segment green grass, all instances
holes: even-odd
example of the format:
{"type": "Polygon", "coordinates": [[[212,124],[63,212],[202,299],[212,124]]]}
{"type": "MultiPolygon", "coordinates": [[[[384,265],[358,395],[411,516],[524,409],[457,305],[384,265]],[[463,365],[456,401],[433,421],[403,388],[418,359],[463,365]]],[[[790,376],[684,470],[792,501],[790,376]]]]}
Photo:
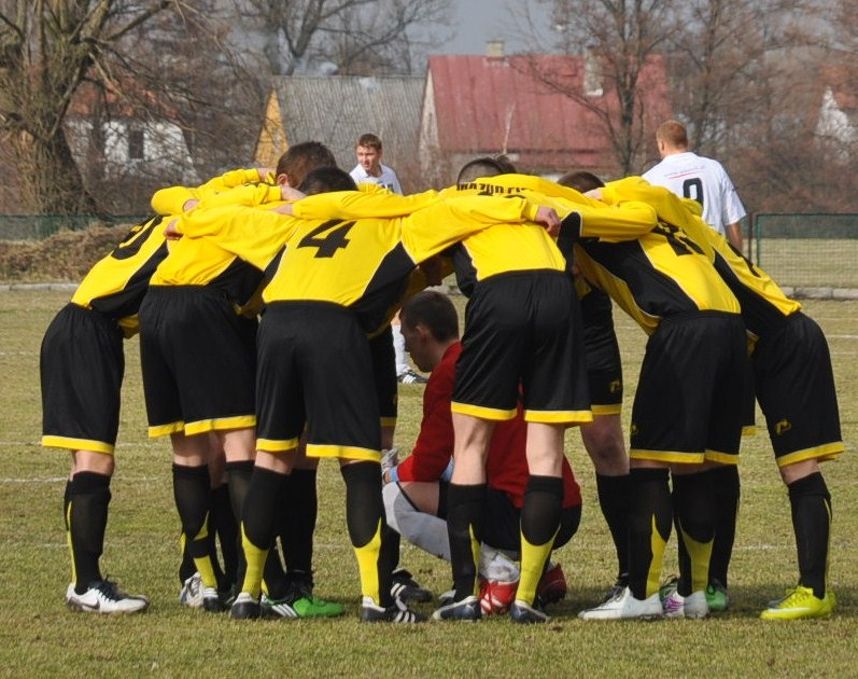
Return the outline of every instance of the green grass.
{"type": "MultiPolygon", "coordinates": [[[[40,408],[37,349],[46,325],[66,300],[67,292],[0,292],[0,443],[0,578],[0,674],[12,676],[53,675],[150,675],[165,676],[233,675],[342,676],[506,676],[789,675],[854,676],[858,579],[858,463],[852,453],[824,468],[834,505],[830,580],[840,602],[836,617],[827,621],[768,623],[756,619],[762,604],[795,582],[797,575],[788,503],[764,434],[746,440],[742,454],[743,501],[731,573],[732,611],[712,620],[645,623],[582,623],[574,615],[607,588],[615,570],[610,541],[596,502],[592,469],[574,430],[567,437],[567,453],[583,487],[585,506],[581,530],[558,554],[571,584],[570,598],[554,608],[552,624],[523,629],[502,618],[471,626],[435,623],[406,629],[357,623],[357,569],[345,531],[342,482],[333,462],[323,463],[320,474],[320,514],[316,540],[317,592],[348,604],[346,617],[331,621],[283,621],[242,624],[178,607],[178,519],[173,508],[168,443],[147,440],[136,341],[126,343],[128,361],[106,552],[102,563],[128,590],[147,593],[154,603],[147,615],[108,619],[66,611],[62,597],[69,577],[61,514],[62,494],[69,456],[39,448],[40,408]]],[[[810,302],[804,308],[821,323],[830,341],[838,384],[844,436],[848,444],[858,434],[858,307],[854,303],[810,302]]],[[[645,336],[620,311],[616,314],[627,384],[626,411],[628,415],[645,336]]],[[[437,593],[450,587],[449,566],[404,545],[401,562],[437,593]]],[[[401,389],[398,446],[408,450],[419,426],[421,387],[407,386],[401,389]]],[[[667,574],[675,568],[672,555],[664,566],[667,574]]]]}

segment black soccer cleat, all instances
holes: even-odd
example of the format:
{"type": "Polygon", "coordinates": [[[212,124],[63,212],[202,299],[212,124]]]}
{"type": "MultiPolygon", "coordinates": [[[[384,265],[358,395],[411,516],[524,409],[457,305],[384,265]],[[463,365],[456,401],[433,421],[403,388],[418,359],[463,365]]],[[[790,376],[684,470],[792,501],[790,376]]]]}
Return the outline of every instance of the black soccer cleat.
{"type": "Polygon", "coordinates": [[[369,597],[364,597],[362,603],[360,611],[360,621],[365,622],[376,623],[380,622],[401,623],[420,623],[426,620],[425,616],[410,609],[399,599],[394,599],[394,603],[390,606],[386,608],[378,605],[369,597]]]}
{"type": "Polygon", "coordinates": [[[480,600],[475,596],[471,595],[462,600],[449,603],[440,607],[434,611],[432,618],[435,620],[455,620],[469,622],[475,622],[481,620],[482,614],[480,600]]]}
{"type": "Polygon", "coordinates": [[[513,622],[524,624],[539,623],[544,623],[550,621],[550,617],[542,611],[537,603],[530,605],[523,601],[519,600],[515,600],[510,607],[509,612],[510,617],[513,622]]]}
{"type": "Polygon", "coordinates": [[[250,594],[246,592],[240,592],[230,608],[230,617],[233,619],[255,619],[260,617],[260,606],[258,600],[250,594]]]}
{"type": "Polygon", "coordinates": [[[405,569],[398,569],[392,573],[392,578],[391,595],[407,603],[426,603],[431,601],[433,597],[432,593],[428,590],[421,587],[413,578],[411,573],[405,569]]]}

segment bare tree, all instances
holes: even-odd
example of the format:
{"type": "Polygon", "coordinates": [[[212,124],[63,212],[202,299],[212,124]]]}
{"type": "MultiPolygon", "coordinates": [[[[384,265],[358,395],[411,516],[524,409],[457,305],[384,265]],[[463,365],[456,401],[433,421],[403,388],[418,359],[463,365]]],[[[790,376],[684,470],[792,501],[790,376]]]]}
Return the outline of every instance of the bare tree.
{"type": "Polygon", "coordinates": [[[98,82],[108,82],[114,79],[113,66],[125,39],[148,24],[155,16],[168,9],[177,10],[183,5],[177,0],[151,0],[144,2],[125,0],[6,0],[0,3],[0,130],[10,145],[21,186],[22,200],[28,208],[42,212],[72,212],[93,211],[96,207],[94,199],[85,188],[71,153],[63,126],[71,102],[82,83],[88,79],[98,82]]]}
{"type": "MultiPolygon", "coordinates": [[[[654,97],[646,92],[664,85],[664,72],[661,66],[662,52],[674,30],[674,0],[539,0],[551,8],[556,47],[564,54],[583,60],[583,74],[576,78],[569,78],[570,67],[557,61],[551,62],[532,59],[534,75],[555,90],[564,94],[590,111],[598,118],[603,132],[610,141],[617,172],[624,174],[639,171],[645,157],[644,150],[652,132],[646,124],[653,111],[647,111],[647,105],[654,97]],[[540,63],[560,64],[559,68],[546,67],[540,63]]],[[[528,23],[530,19],[525,8],[521,23],[528,23]]]]}
{"type": "Polygon", "coordinates": [[[434,25],[447,25],[450,13],[450,0],[235,0],[239,14],[254,22],[265,38],[264,52],[273,75],[290,75],[313,60],[332,63],[340,73],[379,71],[410,72],[414,41],[413,28],[434,25]]]}

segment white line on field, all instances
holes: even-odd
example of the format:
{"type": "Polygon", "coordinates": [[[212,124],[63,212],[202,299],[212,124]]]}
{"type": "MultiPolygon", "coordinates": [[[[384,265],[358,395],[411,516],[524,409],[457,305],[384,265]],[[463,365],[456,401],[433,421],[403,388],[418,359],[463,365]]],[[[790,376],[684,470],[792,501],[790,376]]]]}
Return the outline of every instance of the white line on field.
{"type": "Polygon", "coordinates": [[[826,336],[831,339],[858,339],[858,335],[853,335],[847,334],[843,335],[839,334],[830,334],[826,336]]]}

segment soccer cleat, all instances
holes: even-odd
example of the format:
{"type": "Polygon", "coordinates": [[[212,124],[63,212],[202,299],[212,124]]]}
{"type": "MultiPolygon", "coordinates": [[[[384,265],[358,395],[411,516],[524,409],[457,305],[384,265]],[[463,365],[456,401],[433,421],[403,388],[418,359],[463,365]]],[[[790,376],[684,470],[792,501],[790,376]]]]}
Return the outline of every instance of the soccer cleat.
{"type": "Polygon", "coordinates": [[[578,617],[583,620],[650,619],[660,618],[664,615],[658,592],[643,600],[639,600],[633,596],[629,587],[625,587],[618,595],[594,608],[581,611],[578,617]]]}
{"type": "Polygon", "coordinates": [[[413,578],[410,572],[405,569],[397,569],[392,574],[391,595],[407,603],[423,603],[430,602],[433,597],[431,592],[421,587],[413,578]]]}
{"type": "Polygon", "coordinates": [[[600,604],[611,600],[621,595],[628,584],[628,578],[627,574],[622,574],[618,578],[613,586],[605,593],[600,601],[600,604]]]}
{"type": "Polygon", "coordinates": [[[360,621],[374,623],[380,622],[403,623],[417,623],[426,621],[425,616],[409,609],[401,600],[395,598],[393,604],[386,608],[375,604],[371,597],[363,597],[360,613],[360,621]]]}
{"type": "Polygon", "coordinates": [[[200,608],[203,604],[202,584],[200,574],[196,572],[185,580],[180,591],[179,598],[180,605],[192,608],[200,608]]]}
{"type": "Polygon", "coordinates": [[[481,609],[480,600],[475,596],[471,595],[460,601],[453,601],[436,609],[431,617],[435,620],[457,620],[469,622],[479,621],[481,618],[481,609]]]}
{"type": "Polygon", "coordinates": [[[260,605],[256,598],[247,592],[240,592],[231,606],[229,614],[231,619],[255,619],[260,617],[260,605]]]}
{"type": "Polygon", "coordinates": [[[706,599],[710,612],[722,612],[727,610],[729,606],[729,598],[726,587],[720,583],[717,579],[713,579],[707,587],[705,591],[706,599]]]}
{"type": "Polygon", "coordinates": [[[556,563],[548,568],[543,574],[537,586],[537,595],[544,604],[548,604],[555,603],[563,599],[567,596],[568,588],[565,576],[560,564],[556,563]]]}
{"type": "Polygon", "coordinates": [[[453,602],[455,598],[455,589],[451,589],[441,593],[438,597],[438,601],[439,607],[445,606],[453,602]]]}
{"type": "Polygon", "coordinates": [[[226,609],[216,588],[214,587],[202,587],[202,608],[207,612],[217,613],[218,612],[222,612],[226,609]]]}
{"type": "Polygon", "coordinates": [[[409,368],[397,375],[398,382],[402,384],[424,384],[428,382],[428,379],[409,368]]]}
{"type": "Polygon", "coordinates": [[[290,600],[289,604],[299,618],[336,617],[342,615],[345,609],[341,603],[326,600],[313,595],[313,586],[312,577],[303,574],[292,578],[287,595],[290,600]]]}
{"type": "Polygon", "coordinates": [[[107,580],[99,580],[89,584],[85,592],[81,594],[76,593],[75,584],[70,584],[67,590],[66,597],[67,606],[74,611],[108,614],[124,614],[142,612],[148,608],[149,600],[144,596],[127,594],[118,589],[117,583],[107,580]]]}
{"type": "Polygon", "coordinates": [[[677,590],[673,589],[665,598],[661,600],[664,617],[674,619],[682,618],[697,619],[705,618],[709,612],[704,590],[700,590],[685,597],[679,594],[677,590]]]}
{"type": "Polygon", "coordinates": [[[526,624],[535,623],[544,623],[550,621],[550,617],[538,608],[537,604],[530,605],[523,601],[515,600],[509,608],[509,615],[513,622],[526,624]]]}
{"type": "Polygon", "coordinates": [[[506,613],[515,598],[518,586],[518,581],[510,582],[506,582],[494,580],[487,580],[481,577],[480,582],[479,596],[482,613],[486,615],[506,613]]]}
{"type": "Polygon", "coordinates": [[[794,620],[811,618],[826,617],[830,616],[836,607],[836,598],[833,592],[828,591],[823,598],[817,598],[814,594],[812,589],[800,585],[789,591],[783,599],[770,603],[769,607],[761,613],[760,618],[766,620],[794,620]]]}
{"type": "Polygon", "coordinates": [[[674,576],[659,587],[659,596],[662,602],[669,598],[673,593],[677,591],[679,579],[674,576]]]}

